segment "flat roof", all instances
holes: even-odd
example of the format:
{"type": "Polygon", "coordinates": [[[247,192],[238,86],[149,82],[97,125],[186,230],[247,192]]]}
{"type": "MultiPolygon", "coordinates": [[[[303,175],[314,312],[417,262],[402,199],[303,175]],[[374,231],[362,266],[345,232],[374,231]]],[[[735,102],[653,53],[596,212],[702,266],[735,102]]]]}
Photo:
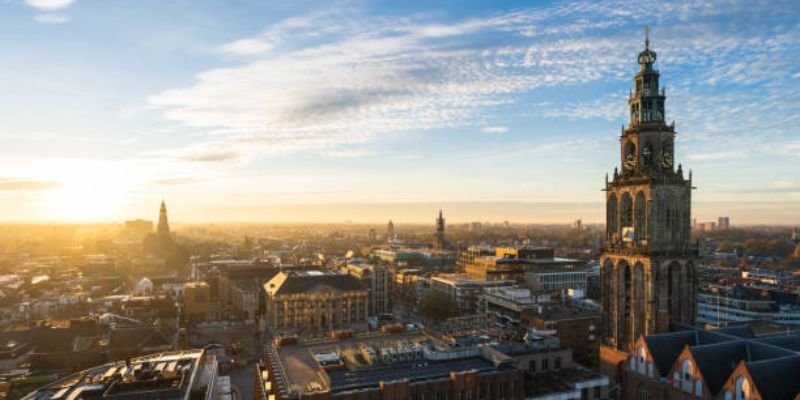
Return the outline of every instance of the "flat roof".
{"type": "Polygon", "coordinates": [[[200,374],[200,361],[204,354],[203,349],[159,353],[135,358],[128,362],[120,361],[97,366],[65,377],[25,396],[23,400],[94,398],[99,399],[121,399],[156,398],[164,400],[183,400],[188,398],[193,385],[197,381],[200,374]]]}
{"type": "Polygon", "coordinates": [[[332,342],[305,345],[301,344],[284,346],[267,352],[269,363],[281,370],[275,374],[282,381],[276,389],[304,393],[309,392],[313,388],[338,392],[377,388],[381,381],[393,381],[405,379],[412,381],[422,381],[448,377],[451,372],[470,371],[492,371],[497,369],[494,362],[481,356],[479,352],[465,353],[457,355],[444,343],[433,339],[419,332],[408,332],[403,334],[381,335],[365,338],[353,338],[332,342]],[[434,345],[441,356],[451,351],[453,356],[446,360],[434,361],[425,357],[388,363],[377,361],[372,364],[365,362],[358,353],[361,348],[371,348],[376,357],[380,357],[383,349],[397,349],[410,344],[434,345]],[[340,368],[323,368],[314,356],[322,353],[329,356],[333,353],[341,356],[345,365],[340,368]],[[347,360],[345,355],[352,351],[356,360],[347,360]]]}

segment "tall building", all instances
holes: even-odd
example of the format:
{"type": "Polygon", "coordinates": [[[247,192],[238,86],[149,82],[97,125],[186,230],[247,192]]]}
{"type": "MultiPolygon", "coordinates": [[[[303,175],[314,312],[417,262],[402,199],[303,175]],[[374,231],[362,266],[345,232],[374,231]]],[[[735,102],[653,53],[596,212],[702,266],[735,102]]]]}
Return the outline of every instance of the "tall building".
{"type": "Polygon", "coordinates": [[[659,88],[659,72],[652,67],[656,60],[656,53],[649,49],[649,39],[645,39],[645,49],[637,56],[641,70],[634,77],[634,90],[629,96],[630,124],[621,131],[621,171],[616,168],[611,182],[606,177],[607,235],[601,258],[601,308],[603,315],[603,340],[609,364],[613,363],[612,356],[630,352],[631,346],[639,336],[668,331],[670,323],[692,324],[696,315],[697,269],[698,250],[690,242],[692,173],[686,180],[681,166],[674,163],[675,125],[665,123],[665,91],[659,88]]]}
{"type": "Polygon", "coordinates": [[[387,237],[390,241],[393,237],[394,238],[395,233],[394,230],[394,225],[392,220],[389,220],[387,227],[387,237]]]}
{"type": "Polygon", "coordinates": [[[440,210],[438,217],[436,220],[436,230],[434,234],[433,245],[434,249],[445,249],[446,245],[445,240],[445,221],[442,214],[442,210],[440,210]]]}
{"type": "Polygon", "coordinates": [[[167,208],[163,199],[160,206],[159,217],[157,228],[157,234],[158,238],[161,243],[171,242],[172,238],[171,237],[167,214],[167,208]]]}
{"type": "Polygon", "coordinates": [[[718,220],[717,228],[720,230],[725,230],[730,229],[730,218],[726,216],[724,217],[719,217],[718,220]]]}

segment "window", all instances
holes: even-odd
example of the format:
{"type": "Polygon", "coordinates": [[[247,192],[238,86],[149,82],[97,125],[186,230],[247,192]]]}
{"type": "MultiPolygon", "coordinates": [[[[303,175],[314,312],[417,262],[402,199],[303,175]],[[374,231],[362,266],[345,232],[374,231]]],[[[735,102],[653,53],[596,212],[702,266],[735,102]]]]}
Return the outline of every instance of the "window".
{"type": "Polygon", "coordinates": [[[739,376],[735,382],[736,395],[735,400],[748,400],[750,392],[750,385],[748,380],[743,376],[739,376]]]}
{"type": "Polygon", "coordinates": [[[533,360],[529,361],[529,372],[534,373],[536,372],[536,360],[533,360]]]}
{"type": "Polygon", "coordinates": [[[593,390],[595,399],[600,399],[601,397],[601,387],[599,386],[595,386],[593,390]]]}
{"type": "Polygon", "coordinates": [[[640,346],[637,350],[636,358],[637,366],[637,370],[640,374],[644,374],[645,373],[646,361],[646,353],[644,347],[645,346],[640,346]]]}
{"type": "Polygon", "coordinates": [[[641,383],[638,387],[637,390],[637,394],[636,396],[637,400],[648,400],[650,399],[649,392],[645,384],[641,383]]]}
{"type": "Polygon", "coordinates": [[[682,362],[681,370],[682,388],[683,392],[692,393],[693,376],[693,372],[694,368],[691,360],[687,359],[682,362]]]}
{"type": "Polygon", "coordinates": [[[701,380],[697,379],[696,381],[695,379],[695,385],[694,392],[695,396],[702,397],[703,393],[703,384],[701,380]]]}
{"type": "Polygon", "coordinates": [[[542,366],[542,371],[547,371],[549,367],[549,359],[545,358],[543,360],[542,358],[542,363],[541,368],[542,366]]]}
{"type": "Polygon", "coordinates": [[[554,369],[558,370],[559,369],[561,368],[561,364],[562,360],[561,357],[556,357],[554,361],[554,369]]]}

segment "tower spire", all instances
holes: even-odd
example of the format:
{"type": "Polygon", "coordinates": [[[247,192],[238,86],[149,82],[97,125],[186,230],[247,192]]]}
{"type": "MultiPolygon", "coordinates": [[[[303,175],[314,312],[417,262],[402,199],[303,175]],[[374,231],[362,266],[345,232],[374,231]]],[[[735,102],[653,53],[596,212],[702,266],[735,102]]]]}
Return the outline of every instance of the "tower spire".
{"type": "Polygon", "coordinates": [[[159,217],[157,229],[157,234],[162,240],[166,238],[170,238],[170,231],[167,214],[167,210],[166,205],[164,199],[162,199],[159,212],[159,217]]]}
{"type": "Polygon", "coordinates": [[[648,25],[646,26],[645,27],[645,48],[648,49],[649,49],[649,42],[650,26],[648,25]]]}

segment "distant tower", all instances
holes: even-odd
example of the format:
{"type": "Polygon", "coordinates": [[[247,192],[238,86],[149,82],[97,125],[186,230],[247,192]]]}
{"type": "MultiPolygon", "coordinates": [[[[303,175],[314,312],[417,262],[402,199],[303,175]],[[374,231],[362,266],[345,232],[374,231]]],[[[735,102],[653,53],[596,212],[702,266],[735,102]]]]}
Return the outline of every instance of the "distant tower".
{"type": "Polygon", "coordinates": [[[394,225],[391,219],[388,223],[387,228],[387,238],[391,240],[393,238],[394,238],[395,233],[394,230],[394,225]]]}
{"type": "Polygon", "coordinates": [[[634,77],[634,89],[629,98],[630,123],[627,128],[623,127],[620,138],[621,170],[615,169],[612,181],[606,180],[605,191],[607,209],[606,238],[600,259],[601,265],[601,309],[603,324],[604,345],[623,352],[630,352],[632,344],[642,335],[668,331],[671,323],[693,325],[697,309],[696,297],[698,281],[697,268],[698,249],[690,241],[692,175],[684,179],[682,167],[674,165],[674,124],[666,124],[664,110],[665,92],[659,88],[659,73],[653,66],[657,54],[649,49],[649,39],[645,40],[645,49],[637,56],[641,69],[634,77]]]}
{"type": "Polygon", "coordinates": [[[791,239],[794,243],[799,244],[800,244],[800,233],[797,226],[794,226],[793,229],[791,237],[791,239]]]}
{"type": "Polygon", "coordinates": [[[434,235],[433,246],[436,249],[440,249],[440,250],[445,248],[445,221],[443,217],[442,210],[440,210],[438,217],[436,220],[436,231],[434,235]]]}
{"type": "Polygon", "coordinates": [[[161,240],[171,239],[169,224],[168,225],[167,208],[163,199],[160,207],[158,224],[157,229],[157,235],[160,241],[161,240]]]}
{"type": "Polygon", "coordinates": [[[157,245],[159,250],[159,254],[163,256],[170,254],[174,248],[174,244],[169,227],[166,206],[164,201],[162,200],[159,213],[159,218],[156,235],[157,245]]]}

